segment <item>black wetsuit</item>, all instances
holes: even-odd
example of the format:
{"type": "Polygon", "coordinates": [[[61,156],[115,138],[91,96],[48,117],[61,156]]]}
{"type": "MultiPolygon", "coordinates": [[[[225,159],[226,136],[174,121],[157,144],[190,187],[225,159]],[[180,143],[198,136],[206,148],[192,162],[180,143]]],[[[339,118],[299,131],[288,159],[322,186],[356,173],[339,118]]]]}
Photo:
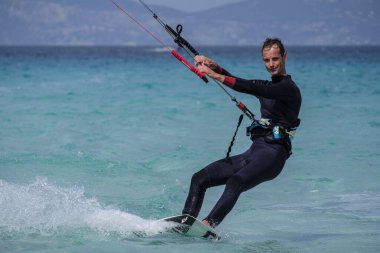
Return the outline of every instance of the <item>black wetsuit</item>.
{"type": "MultiPolygon", "coordinates": [[[[252,188],[261,183],[275,178],[281,171],[289,155],[285,145],[276,143],[268,143],[264,137],[258,137],[253,139],[252,144],[248,150],[242,154],[219,160],[212,163],[193,175],[187,199],[183,211],[184,214],[188,214],[197,217],[201,208],[205,193],[207,188],[226,184],[225,189],[221,197],[209,214],[205,219],[213,226],[218,225],[232,209],[241,193],[252,188]]],[[[261,106],[261,112],[262,118],[270,119],[273,121],[286,128],[298,126],[300,122],[298,118],[301,104],[301,95],[299,89],[292,80],[290,75],[279,77],[272,77],[272,81],[256,80],[245,80],[231,76],[228,72],[223,70],[223,74],[228,75],[225,79],[224,84],[237,91],[254,95],[259,99],[261,106]]]]}

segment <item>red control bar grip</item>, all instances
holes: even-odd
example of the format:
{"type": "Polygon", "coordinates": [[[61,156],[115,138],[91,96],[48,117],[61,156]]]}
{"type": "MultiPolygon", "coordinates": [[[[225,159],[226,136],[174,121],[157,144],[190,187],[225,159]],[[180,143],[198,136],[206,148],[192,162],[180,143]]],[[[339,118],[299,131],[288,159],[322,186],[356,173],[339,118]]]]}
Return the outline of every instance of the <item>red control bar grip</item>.
{"type": "Polygon", "coordinates": [[[170,50],[171,54],[186,66],[189,70],[193,72],[198,76],[205,82],[208,83],[208,79],[206,78],[206,74],[202,72],[201,72],[197,69],[190,63],[184,58],[174,50],[170,50]]]}

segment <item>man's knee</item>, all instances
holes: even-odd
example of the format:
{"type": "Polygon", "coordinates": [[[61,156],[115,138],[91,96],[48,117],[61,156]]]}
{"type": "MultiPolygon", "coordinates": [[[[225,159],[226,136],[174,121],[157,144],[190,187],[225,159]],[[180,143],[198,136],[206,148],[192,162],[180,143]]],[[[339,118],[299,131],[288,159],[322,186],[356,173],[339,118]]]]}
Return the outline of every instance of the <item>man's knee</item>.
{"type": "Polygon", "coordinates": [[[193,174],[191,181],[191,185],[192,187],[196,187],[207,188],[207,181],[208,183],[207,173],[203,170],[201,170],[193,174]]]}

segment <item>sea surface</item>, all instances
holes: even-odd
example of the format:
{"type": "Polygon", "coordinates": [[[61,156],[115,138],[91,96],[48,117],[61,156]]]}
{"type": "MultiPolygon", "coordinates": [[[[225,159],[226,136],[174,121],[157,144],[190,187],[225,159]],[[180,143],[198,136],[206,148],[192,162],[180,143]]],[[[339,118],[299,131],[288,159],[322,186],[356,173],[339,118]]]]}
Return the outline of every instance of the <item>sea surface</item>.
{"type": "MultiPolygon", "coordinates": [[[[167,233],[167,225],[156,220],[164,217],[180,214],[186,197],[192,174],[213,161],[224,157],[236,126],[240,113],[228,96],[214,83],[205,84],[166,51],[156,47],[5,47],[0,48],[0,253],[37,252],[121,252],[167,253],[172,252],[238,252],[377,253],[380,249],[380,47],[288,47],[287,70],[301,89],[303,100],[300,118],[301,123],[294,141],[294,153],[287,162],[283,171],[275,180],[264,183],[242,194],[235,207],[217,229],[223,239],[217,242],[167,233]],[[142,238],[135,235],[136,230],[148,235],[142,238]]],[[[212,58],[235,75],[248,79],[270,79],[263,66],[259,47],[199,47],[199,51],[212,58]]],[[[223,186],[207,190],[200,218],[207,215],[223,191],[223,186]]],[[[237,154],[246,150],[251,142],[245,135],[245,126],[251,124],[246,117],[238,133],[232,153],[237,154]]],[[[260,117],[259,104],[253,96],[230,92],[260,117]]]]}

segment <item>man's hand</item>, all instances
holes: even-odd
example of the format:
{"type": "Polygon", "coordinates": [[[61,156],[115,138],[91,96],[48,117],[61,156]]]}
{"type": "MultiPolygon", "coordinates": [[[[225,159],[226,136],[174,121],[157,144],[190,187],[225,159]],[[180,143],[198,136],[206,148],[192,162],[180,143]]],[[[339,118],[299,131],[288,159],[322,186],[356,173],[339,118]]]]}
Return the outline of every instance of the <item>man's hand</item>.
{"type": "Polygon", "coordinates": [[[219,67],[217,63],[210,59],[202,55],[198,55],[194,57],[195,62],[195,66],[196,64],[198,70],[206,74],[210,77],[214,79],[223,83],[225,76],[216,72],[215,72],[219,67]]]}
{"type": "Polygon", "coordinates": [[[218,64],[214,61],[202,55],[198,55],[194,57],[195,65],[196,66],[198,67],[200,65],[205,65],[207,66],[214,71],[218,68],[218,64]]]}

